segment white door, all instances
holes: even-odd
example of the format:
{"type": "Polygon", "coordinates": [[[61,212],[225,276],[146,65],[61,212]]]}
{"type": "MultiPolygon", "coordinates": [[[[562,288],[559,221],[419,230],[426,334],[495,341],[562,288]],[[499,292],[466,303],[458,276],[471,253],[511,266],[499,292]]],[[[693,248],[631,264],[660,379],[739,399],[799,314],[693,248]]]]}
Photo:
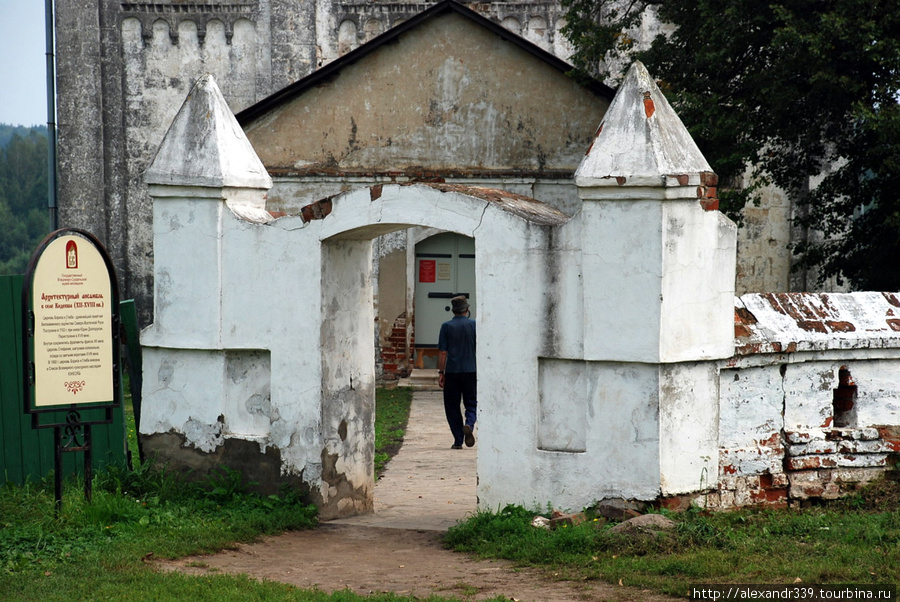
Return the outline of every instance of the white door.
{"type": "Polygon", "coordinates": [[[424,367],[433,369],[436,365],[436,352],[439,330],[442,323],[452,318],[450,298],[459,295],[468,297],[472,319],[476,317],[475,280],[475,242],[473,238],[453,233],[443,233],[425,239],[416,245],[415,334],[415,345],[417,352],[417,365],[424,358],[424,367]]]}

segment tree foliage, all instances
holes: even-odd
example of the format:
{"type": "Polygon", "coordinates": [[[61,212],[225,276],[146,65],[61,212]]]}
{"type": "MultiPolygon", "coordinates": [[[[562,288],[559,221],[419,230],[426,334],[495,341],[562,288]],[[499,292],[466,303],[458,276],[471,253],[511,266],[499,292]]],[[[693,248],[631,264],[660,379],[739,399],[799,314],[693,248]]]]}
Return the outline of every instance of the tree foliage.
{"type": "MultiPolygon", "coordinates": [[[[855,289],[900,290],[900,76],[900,5],[896,1],[872,0],[666,0],[661,2],[606,0],[564,0],[568,10],[567,32],[576,49],[576,65],[599,76],[619,75],[603,71],[614,57],[640,58],[656,78],[715,170],[726,184],[752,164],[756,182],[776,184],[803,205],[796,222],[822,234],[793,244],[799,265],[819,268],[820,280],[831,276],[847,280],[855,289]],[[662,21],[676,27],[668,36],[658,36],[649,48],[639,49],[628,34],[651,4],[662,21]]],[[[732,209],[739,209],[754,192],[752,188],[731,196],[732,209]]]]}
{"type": "Polygon", "coordinates": [[[49,227],[47,207],[47,135],[34,130],[23,136],[14,133],[6,144],[0,148],[0,233],[0,275],[23,274],[33,251],[48,232],[49,227]]]}

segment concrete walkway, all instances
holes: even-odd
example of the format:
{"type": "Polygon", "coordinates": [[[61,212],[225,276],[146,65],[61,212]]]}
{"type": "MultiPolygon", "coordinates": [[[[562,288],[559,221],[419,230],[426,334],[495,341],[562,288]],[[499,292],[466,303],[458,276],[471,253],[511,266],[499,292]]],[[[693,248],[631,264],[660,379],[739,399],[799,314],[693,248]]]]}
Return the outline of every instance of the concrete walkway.
{"type": "Polygon", "coordinates": [[[446,422],[441,391],[417,391],[414,395],[406,434],[400,452],[388,463],[385,473],[375,484],[374,497],[375,510],[373,514],[329,521],[329,524],[344,524],[388,528],[444,531],[476,511],[476,453],[478,445],[460,450],[451,450],[452,438],[446,422]]]}

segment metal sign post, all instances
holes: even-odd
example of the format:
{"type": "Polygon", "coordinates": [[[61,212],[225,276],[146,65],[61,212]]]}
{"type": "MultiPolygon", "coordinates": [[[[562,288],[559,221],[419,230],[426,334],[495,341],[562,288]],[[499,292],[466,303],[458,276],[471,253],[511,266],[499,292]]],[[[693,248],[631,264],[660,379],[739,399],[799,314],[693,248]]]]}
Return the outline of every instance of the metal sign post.
{"type": "Polygon", "coordinates": [[[84,452],[85,497],[90,502],[92,490],[91,424],[112,424],[114,409],[121,405],[119,353],[119,292],[112,262],[99,240],[88,232],[75,229],[60,229],[48,235],[33,254],[26,271],[22,295],[22,307],[25,320],[22,344],[24,379],[24,411],[32,416],[32,429],[53,428],[55,445],[55,484],[57,513],[62,507],[62,457],[65,452],[84,452]],[[50,414],[67,411],[64,421],[50,414]],[[82,418],[82,412],[92,414],[88,419],[82,418]]]}

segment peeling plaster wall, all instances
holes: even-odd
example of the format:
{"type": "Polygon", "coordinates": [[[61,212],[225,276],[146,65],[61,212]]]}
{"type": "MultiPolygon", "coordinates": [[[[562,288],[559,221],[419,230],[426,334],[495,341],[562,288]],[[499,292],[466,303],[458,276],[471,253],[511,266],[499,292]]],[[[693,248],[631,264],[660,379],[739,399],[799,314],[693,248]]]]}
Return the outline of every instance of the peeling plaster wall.
{"type": "Polygon", "coordinates": [[[375,396],[374,351],[371,329],[374,319],[372,277],[372,239],[359,240],[327,240],[323,245],[321,340],[322,377],[322,424],[324,443],[322,454],[323,476],[322,495],[325,516],[344,516],[364,513],[373,510],[374,460],[374,414],[375,396]]]}
{"type": "Polygon", "coordinates": [[[889,293],[855,293],[847,294],[746,295],[737,300],[736,327],[739,355],[726,361],[720,370],[719,483],[703,503],[711,507],[730,507],[755,504],[782,505],[813,499],[833,499],[876,477],[894,465],[900,448],[900,355],[896,323],[897,296],[889,293]],[[841,371],[852,384],[852,410],[846,425],[836,426],[836,391],[841,385],[841,371]]]}
{"type": "Polygon", "coordinates": [[[222,444],[225,421],[223,403],[225,396],[225,361],[224,352],[217,350],[168,349],[162,350],[147,348],[144,353],[144,398],[153,401],[142,408],[142,433],[155,433],[178,432],[184,436],[185,445],[209,454],[222,444]],[[202,390],[195,383],[206,383],[202,390]]]}
{"type": "MultiPolygon", "coordinates": [[[[535,203],[494,191],[472,191],[492,200],[479,199],[452,188],[394,185],[378,191],[361,190],[332,199],[330,214],[310,221],[288,216],[263,224],[240,219],[220,199],[221,211],[208,210],[214,195],[198,195],[195,189],[161,188],[176,196],[157,198],[160,232],[173,252],[162,254],[156,269],[171,275],[168,290],[180,294],[178,305],[159,303],[158,322],[142,333],[148,376],[144,386],[145,417],[140,430],[160,458],[183,468],[253,461],[248,447],[234,448],[239,442],[252,443],[272,488],[280,481],[298,482],[321,508],[323,519],[369,511],[372,506],[372,449],[374,401],[372,239],[411,223],[475,237],[480,300],[495,309],[479,315],[479,388],[484,399],[514,399],[517,403],[485,403],[481,417],[480,444],[496,452],[479,457],[479,472],[503,474],[511,461],[544,462],[529,428],[525,439],[509,438],[507,412],[518,420],[538,413],[536,358],[548,345],[540,328],[521,328],[520,316],[546,316],[550,297],[544,293],[551,226],[564,224],[567,216],[535,203]],[[205,319],[206,337],[183,334],[179,321],[191,316],[182,306],[201,307],[211,298],[222,305],[215,317],[205,319]],[[217,258],[206,260],[218,275],[203,286],[191,286],[199,271],[193,252],[217,248],[217,258]],[[172,228],[176,215],[195,215],[195,226],[172,228]],[[527,379],[508,377],[527,366],[527,379]],[[271,279],[271,266],[278,265],[279,278],[271,279]]],[[[519,496],[521,481],[491,485],[485,479],[478,495],[487,504],[519,496]]],[[[541,478],[537,495],[546,500],[554,499],[558,482],[541,478]]]]}
{"type": "Polygon", "coordinates": [[[712,362],[669,364],[662,365],[659,400],[660,476],[661,496],[668,496],[698,491],[708,488],[714,484],[718,474],[719,398],[717,368],[712,362]]]}
{"type": "Polygon", "coordinates": [[[715,211],[704,211],[696,201],[607,200],[602,203],[585,202],[582,218],[585,235],[582,245],[585,261],[585,307],[591,308],[585,315],[586,356],[591,359],[654,362],[669,362],[727,357],[733,350],[733,290],[735,225],[715,211]],[[623,236],[641,239],[641,245],[625,244],[623,236]]]}
{"type": "Polygon", "coordinates": [[[665,325],[660,336],[660,358],[665,362],[728,357],[733,353],[733,322],[732,313],[735,284],[735,253],[737,227],[719,211],[704,211],[695,200],[680,202],[664,202],[664,244],[666,248],[663,258],[661,295],[662,309],[661,322],[665,325]]]}

